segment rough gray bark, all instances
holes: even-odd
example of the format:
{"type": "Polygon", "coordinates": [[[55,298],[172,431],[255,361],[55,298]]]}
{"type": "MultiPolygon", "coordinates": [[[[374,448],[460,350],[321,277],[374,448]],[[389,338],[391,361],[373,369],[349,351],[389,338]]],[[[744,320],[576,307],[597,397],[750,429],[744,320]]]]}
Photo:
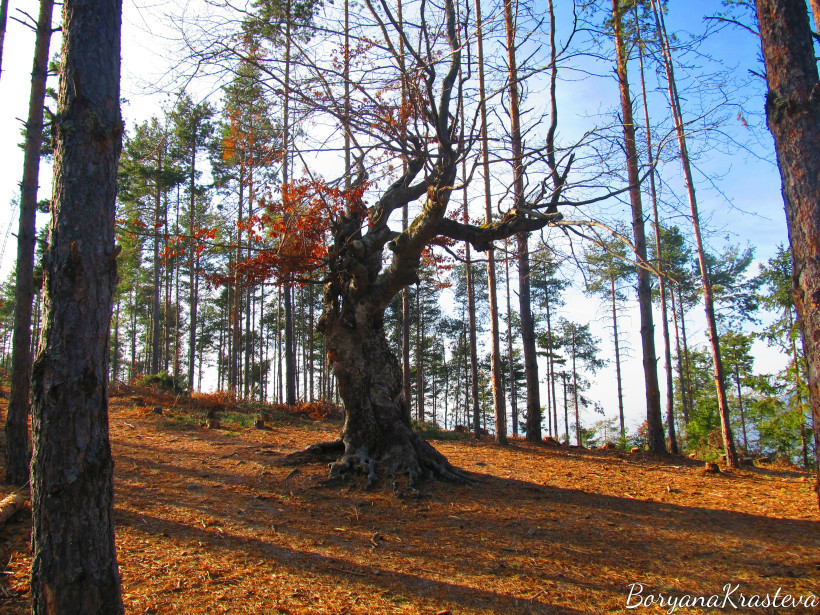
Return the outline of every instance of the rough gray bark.
{"type": "MultiPolygon", "coordinates": [[[[479,401],[478,371],[477,340],[476,309],[470,246],[469,242],[465,244],[466,285],[468,304],[468,335],[470,354],[470,398],[473,417],[478,417],[480,412],[479,401]]],[[[464,217],[465,223],[469,223],[467,190],[464,190],[464,217]]],[[[463,167],[463,174],[466,180],[466,163],[463,167]]],[[[469,424],[469,420],[465,420],[465,424],[469,424]]]]}
{"type": "MultiPolygon", "coordinates": [[[[292,287],[291,283],[286,283],[283,298],[285,306],[285,359],[286,403],[293,406],[296,402],[296,356],[293,311],[292,287]]],[[[291,178],[289,171],[290,123],[289,115],[290,107],[290,99],[291,43],[291,19],[287,18],[285,25],[285,62],[283,124],[283,161],[282,165],[283,185],[283,199],[291,178]]],[[[291,0],[286,1],[286,15],[290,17],[292,9],[291,0]]]]}
{"type": "MultiPolygon", "coordinates": [[[[345,408],[345,423],[340,442],[329,446],[331,450],[343,449],[341,457],[332,465],[331,474],[341,474],[356,471],[368,476],[368,485],[374,484],[380,475],[406,474],[412,484],[428,476],[452,480],[463,480],[464,476],[449,464],[445,458],[411,429],[409,409],[402,390],[402,371],[387,342],[384,327],[384,312],[391,299],[404,288],[417,281],[421,254],[436,234],[447,209],[456,176],[458,156],[452,141],[452,116],[449,112],[452,91],[460,66],[460,54],[453,3],[449,0],[445,4],[448,40],[452,54],[449,69],[443,77],[433,125],[439,140],[435,165],[419,183],[413,183],[425,166],[428,154],[417,140],[407,164],[407,171],[385,191],[380,199],[368,209],[354,199],[334,225],[323,297],[323,312],[317,324],[327,341],[328,355],[345,408]],[[395,233],[387,226],[390,213],[423,196],[422,211],[406,231],[395,233]],[[383,255],[385,246],[393,252],[392,259],[383,271],[383,255]]],[[[361,166],[354,187],[366,180],[361,166]]]]}
{"type": "Polygon", "coordinates": [[[32,609],[34,614],[123,614],[113,528],[113,468],[108,433],[108,344],[113,295],[117,280],[114,220],[117,172],[123,127],[119,107],[121,1],[66,0],[63,6],[63,36],[62,67],[55,132],[54,184],[48,249],[44,271],[45,315],[39,354],[33,368],[33,427],[32,498],[34,551],[31,583],[32,609]]]}
{"type": "MultiPolygon", "coordinates": [[[[803,0],[755,0],[769,91],[766,98],[767,123],[774,137],[794,264],[793,281],[795,305],[801,321],[805,357],[808,365],[808,386],[813,420],[816,452],[820,463],[820,373],[820,260],[820,83],[806,5],[803,0]]],[[[820,505],[820,472],[815,487],[820,505]]]]}
{"type": "Polygon", "coordinates": [[[553,416],[554,437],[558,438],[558,425],[557,402],[555,378],[556,377],[555,368],[553,344],[553,338],[551,324],[551,319],[549,297],[547,297],[545,302],[549,353],[548,357],[550,377],[550,391],[548,391],[548,396],[551,393],[553,416]]]}
{"type": "Polygon", "coordinates": [[[198,302],[198,271],[197,242],[195,237],[196,217],[196,188],[195,184],[196,172],[196,164],[197,142],[195,130],[191,145],[191,171],[189,180],[190,200],[189,222],[191,234],[189,252],[190,292],[189,303],[189,351],[188,374],[188,391],[194,391],[194,382],[196,351],[196,337],[198,302]]]}
{"type": "Polygon", "coordinates": [[[416,373],[416,419],[420,422],[424,422],[424,405],[425,401],[424,388],[424,355],[423,351],[424,343],[424,315],[421,308],[421,303],[420,299],[421,295],[419,285],[417,285],[416,294],[416,341],[415,345],[416,373]]]}
{"type": "Polygon", "coordinates": [[[35,225],[43,126],[44,104],[47,76],[49,49],[52,31],[53,0],[41,0],[37,27],[26,134],[23,178],[21,186],[15,283],[15,300],[10,397],[5,428],[7,468],[5,482],[21,486],[29,481],[29,453],[28,418],[30,407],[30,389],[32,354],[32,304],[34,292],[33,273],[36,229],[35,225]]]}

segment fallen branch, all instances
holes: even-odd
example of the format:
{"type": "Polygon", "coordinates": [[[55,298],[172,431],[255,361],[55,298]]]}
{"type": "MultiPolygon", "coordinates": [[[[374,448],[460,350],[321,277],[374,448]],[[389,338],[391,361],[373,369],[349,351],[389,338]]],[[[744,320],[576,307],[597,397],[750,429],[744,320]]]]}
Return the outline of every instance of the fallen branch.
{"type": "Polygon", "coordinates": [[[26,499],[21,493],[13,493],[0,501],[0,527],[3,525],[25,506],[26,499]]]}

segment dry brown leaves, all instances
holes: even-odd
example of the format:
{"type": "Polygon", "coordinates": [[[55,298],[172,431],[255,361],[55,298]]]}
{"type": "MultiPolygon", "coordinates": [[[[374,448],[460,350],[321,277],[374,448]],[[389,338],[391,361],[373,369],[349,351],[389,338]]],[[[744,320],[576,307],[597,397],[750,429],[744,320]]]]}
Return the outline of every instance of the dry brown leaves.
{"type": "MultiPolygon", "coordinates": [[[[300,417],[281,418],[267,430],[209,430],[179,423],[132,404],[126,398],[112,400],[111,427],[116,466],[116,530],[126,613],[378,614],[385,613],[624,613],[630,583],[642,583],[645,593],[723,595],[723,585],[736,582],[744,593],[806,595],[817,590],[820,573],[820,519],[808,476],[793,472],[756,469],[708,475],[689,459],[552,447],[514,441],[507,447],[471,440],[435,442],[437,448],[477,480],[469,486],[429,483],[421,491],[381,489],[363,492],[360,483],[329,480],[322,465],[286,467],[276,463],[283,455],[336,436],[340,425],[314,422],[300,417]]],[[[19,517],[0,531],[0,554],[6,567],[0,586],[0,613],[27,613],[29,521],[19,517]]],[[[666,612],[654,605],[638,613],[666,612]]]]}

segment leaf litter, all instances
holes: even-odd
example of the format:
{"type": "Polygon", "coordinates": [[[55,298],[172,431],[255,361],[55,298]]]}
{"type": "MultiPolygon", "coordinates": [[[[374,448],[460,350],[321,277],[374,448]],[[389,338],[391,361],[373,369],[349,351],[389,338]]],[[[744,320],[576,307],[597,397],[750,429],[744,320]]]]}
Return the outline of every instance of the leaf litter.
{"type": "MultiPolygon", "coordinates": [[[[355,614],[485,614],[624,613],[631,584],[641,583],[645,595],[723,595],[726,583],[737,584],[744,594],[816,595],[820,573],[820,521],[810,475],[787,469],[751,468],[705,475],[701,463],[686,458],[542,445],[514,439],[505,447],[469,437],[433,442],[437,448],[475,480],[467,486],[430,482],[415,490],[383,484],[371,491],[363,490],[364,481],[331,479],[324,464],[285,466],[280,459],[317,442],[336,438],[341,424],[277,412],[266,429],[207,429],[176,408],[161,415],[118,396],[110,401],[110,425],[115,467],[115,526],[126,613],[355,614]]],[[[20,514],[0,530],[0,613],[29,613],[30,515],[20,514]]],[[[665,613],[669,608],[656,605],[639,609],[641,613],[665,613]]],[[[686,613],[719,611],[693,608],[686,613]]]]}

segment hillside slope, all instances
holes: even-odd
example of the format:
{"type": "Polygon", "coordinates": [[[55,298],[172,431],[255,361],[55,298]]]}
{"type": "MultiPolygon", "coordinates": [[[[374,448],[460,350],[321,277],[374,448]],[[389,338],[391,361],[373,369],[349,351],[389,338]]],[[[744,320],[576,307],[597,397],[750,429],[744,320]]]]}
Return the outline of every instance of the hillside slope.
{"type": "MultiPolygon", "coordinates": [[[[732,596],[736,603],[739,594],[806,596],[817,590],[820,577],[820,521],[807,475],[759,468],[712,475],[702,473],[701,464],[682,458],[665,459],[610,451],[588,451],[514,441],[506,448],[470,439],[438,441],[434,445],[476,480],[472,485],[427,484],[419,491],[384,487],[368,492],[357,483],[329,479],[323,465],[282,466],[283,455],[336,435],[340,425],[275,414],[263,431],[223,421],[223,429],[205,429],[180,410],[166,410],[159,416],[146,407],[133,407],[126,397],[111,399],[111,432],[115,459],[117,543],[127,613],[284,613],[612,613],[625,611],[631,584],[640,583],[644,593],[631,599],[633,605],[650,594],[673,597],[721,595],[727,582],[740,585],[732,596]]],[[[0,553],[6,572],[0,585],[0,613],[27,613],[28,519],[20,516],[0,531],[0,553]]],[[[657,605],[639,612],[667,612],[657,605]]],[[[710,612],[696,608],[678,612],[710,612]]]]}

